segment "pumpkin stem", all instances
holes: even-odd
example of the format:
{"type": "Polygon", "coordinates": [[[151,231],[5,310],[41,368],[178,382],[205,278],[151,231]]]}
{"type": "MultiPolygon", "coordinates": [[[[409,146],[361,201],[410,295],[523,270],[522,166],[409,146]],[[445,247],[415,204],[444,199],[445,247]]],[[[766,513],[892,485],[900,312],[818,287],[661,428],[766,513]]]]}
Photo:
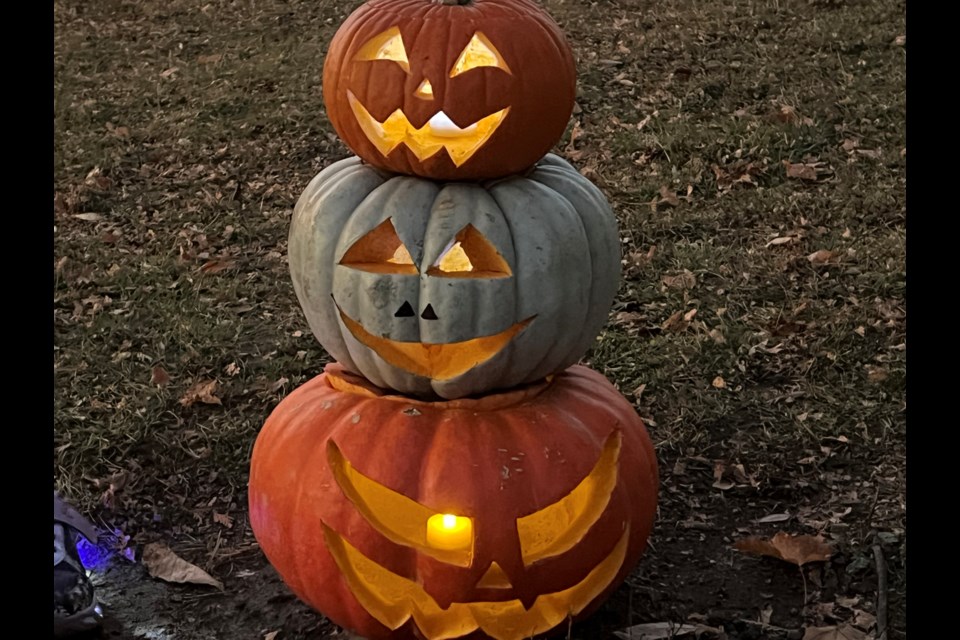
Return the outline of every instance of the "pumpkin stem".
{"type": "Polygon", "coordinates": [[[470,4],[473,0],[432,0],[438,4],[451,6],[458,5],[463,5],[470,4]]]}

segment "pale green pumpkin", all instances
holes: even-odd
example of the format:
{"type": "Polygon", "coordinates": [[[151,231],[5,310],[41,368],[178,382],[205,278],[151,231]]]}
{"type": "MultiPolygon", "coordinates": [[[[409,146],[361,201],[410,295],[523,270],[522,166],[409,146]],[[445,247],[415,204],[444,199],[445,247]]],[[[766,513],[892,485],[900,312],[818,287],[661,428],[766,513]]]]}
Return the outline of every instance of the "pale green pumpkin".
{"type": "Polygon", "coordinates": [[[345,367],[376,384],[408,394],[455,398],[536,381],[576,363],[586,352],[605,322],[618,285],[620,258],[616,218],[602,193],[563,159],[549,154],[529,173],[485,183],[445,183],[383,173],[353,157],[331,165],[312,180],[297,203],[290,230],[289,261],[295,290],[313,333],[328,352],[345,367]]]}

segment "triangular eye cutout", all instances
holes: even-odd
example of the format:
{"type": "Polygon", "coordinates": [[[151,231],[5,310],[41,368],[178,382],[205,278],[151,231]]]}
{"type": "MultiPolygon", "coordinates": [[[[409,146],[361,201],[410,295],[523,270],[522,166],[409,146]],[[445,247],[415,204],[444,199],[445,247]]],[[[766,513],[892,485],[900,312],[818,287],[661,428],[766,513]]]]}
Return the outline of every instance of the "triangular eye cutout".
{"type": "Polygon", "coordinates": [[[407,54],[399,28],[394,26],[368,40],[360,49],[354,59],[358,61],[390,60],[396,62],[408,73],[410,69],[407,54]]]}
{"type": "Polygon", "coordinates": [[[481,32],[477,31],[473,36],[459,56],[450,73],[451,78],[476,68],[483,67],[497,67],[512,76],[512,72],[501,54],[487,37],[481,32]]]}
{"type": "Polygon", "coordinates": [[[379,225],[358,240],[349,248],[340,261],[341,265],[369,272],[395,274],[416,275],[418,271],[409,252],[399,238],[391,220],[388,218],[379,225]]]}
{"type": "Polygon", "coordinates": [[[501,255],[485,237],[472,225],[467,225],[455,237],[427,272],[430,276],[468,278],[493,278],[508,277],[512,275],[510,267],[501,255]]]}

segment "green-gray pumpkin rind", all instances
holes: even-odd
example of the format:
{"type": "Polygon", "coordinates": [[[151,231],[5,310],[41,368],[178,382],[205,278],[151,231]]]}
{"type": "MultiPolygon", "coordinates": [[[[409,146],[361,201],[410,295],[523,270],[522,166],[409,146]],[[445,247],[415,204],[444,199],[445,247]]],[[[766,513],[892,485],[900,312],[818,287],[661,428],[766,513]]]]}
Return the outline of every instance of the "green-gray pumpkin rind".
{"type": "Polygon", "coordinates": [[[295,207],[289,238],[289,262],[295,291],[314,335],[333,358],[377,385],[407,394],[451,399],[534,382],[574,364],[586,353],[604,324],[619,284],[620,252],[616,218],[602,192],[565,161],[551,154],[526,174],[483,183],[445,183],[381,172],[353,157],[334,163],[311,180],[295,207]],[[533,320],[495,355],[455,377],[443,380],[418,375],[390,364],[355,338],[341,319],[338,308],[374,335],[397,341],[447,344],[496,334],[525,319],[533,320]],[[499,278],[448,278],[426,273],[465,225],[471,224],[494,246],[512,270],[512,276],[499,278]],[[419,275],[365,272],[339,263],[349,248],[388,217],[416,265],[419,275]],[[396,312],[407,301],[416,314],[397,318],[396,312]],[[429,303],[437,319],[420,317],[429,303]]]}

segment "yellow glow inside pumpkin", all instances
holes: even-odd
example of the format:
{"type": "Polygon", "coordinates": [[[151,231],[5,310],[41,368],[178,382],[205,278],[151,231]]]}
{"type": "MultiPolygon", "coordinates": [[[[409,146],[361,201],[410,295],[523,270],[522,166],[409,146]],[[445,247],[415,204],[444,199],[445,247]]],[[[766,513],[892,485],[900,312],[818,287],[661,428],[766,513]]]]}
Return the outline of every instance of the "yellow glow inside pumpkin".
{"type": "Polygon", "coordinates": [[[460,242],[455,242],[450,249],[445,252],[437,264],[439,270],[446,273],[459,272],[471,272],[474,268],[469,258],[466,254],[460,242]]]}
{"type": "Polygon", "coordinates": [[[428,544],[434,548],[447,550],[468,549],[472,546],[473,535],[472,528],[472,522],[470,518],[458,516],[451,514],[437,514],[430,517],[427,521],[426,539],[428,544]]]}
{"type": "Polygon", "coordinates": [[[423,81],[415,92],[416,97],[426,100],[433,100],[433,88],[431,84],[428,79],[424,79],[423,81]]]}
{"type": "Polygon", "coordinates": [[[356,470],[346,459],[333,441],[329,441],[327,447],[327,458],[337,484],[366,520],[379,532],[394,543],[415,548],[425,554],[449,564],[466,567],[471,565],[473,554],[473,527],[470,518],[440,513],[382,485],[356,470]],[[453,518],[452,526],[448,528],[444,522],[444,518],[453,518]]]}
{"type": "Polygon", "coordinates": [[[625,527],[619,540],[607,556],[602,560],[579,582],[565,589],[539,595],[528,609],[518,599],[498,601],[454,602],[444,609],[418,583],[390,571],[366,556],[328,526],[322,523],[326,546],[360,605],[382,624],[392,630],[399,629],[412,617],[422,636],[430,640],[458,638],[479,629],[488,636],[497,640],[521,640],[546,632],[579,613],[598,597],[615,578],[626,556],[629,538],[629,525],[625,527]]]}
{"type": "Polygon", "coordinates": [[[492,244],[472,225],[467,225],[454,238],[435,263],[427,271],[428,275],[452,277],[490,278],[508,277],[513,274],[508,264],[492,244]]]}
{"type": "Polygon", "coordinates": [[[409,63],[402,37],[398,27],[394,26],[372,38],[363,45],[356,55],[354,60],[361,61],[387,60],[396,62],[403,68],[405,72],[409,73],[409,63]]]}
{"type": "Polygon", "coordinates": [[[591,472],[568,494],[559,500],[538,511],[517,520],[517,528],[524,565],[528,566],[542,559],[563,554],[577,545],[606,510],[611,496],[617,483],[619,454],[622,442],[622,435],[618,430],[607,439],[600,457],[591,472]]]}
{"type": "Polygon", "coordinates": [[[454,65],[450,73],[451,78],[476,68],[483,67],[496,67],[512,75],[512,72],[500,53],[492,43],[483,33],[478,31],[474,34],[454,65]]]}
{"type": "Polygon", "coordinates": [[[355,117],[365,135],[381,154],[387,156],[401,143],[406,145],[420,161],[430,158],[444,148],[456,166],[461,166],[483,146],[498,127],[509,112],[509,107],[493,113],[463,128],[453,123],[441,110],[420,128],[413,127],[401,109],[397,109],[382,122],[377,121],[348,89],[347,97],[355,117]]]}
{"type": "Polygon", "coordinates": [[[389,263],[404,265],[414,265],[412,258],[405,246],[401,244],[396,249],[393,255],[388,260],[389,263]]]}
{"type": "Polygon", "coordinates": [[[392,221],[388,218],[358,240],[351,246],[340,260],[340,264],[356,269],[378,273],[387,273],[415,275],[419,272],[408,250],[400,240],[392,221]]]}
{"type": "MultiPolygon", "coordinates": [[[[528,608],[519,600],[453,602],[442,609],[418,581],[396,574],[369,558],[327,525],[322,524],[325,543],[355,597],[367,612],[391,630],[397,630],[412,618],[422,637],[432,640],[460,637],[478,630],[496,640],[519,640],[546,632],[579,613],[601,594],[617,576],[626,556],[630,532],[629,523],[624,522],[621,536],[610,552],[575,585],[539,595],[528,608]]],[[[371,525],[395,543],[411,546],[444,562],[471,566],[473,544],[473,519],[448,513],[439,513],[393,491],[355,470],[332,440],[327,443],[328,460],[338,486],[371,525]]],[[[532,552],[544,557],[572,550],[605,511],[617,479],[617,468],[622,439],[620,431],[609,436],[593,469],[567,496],[527,517],[518,525],[525,565],[530,565],[532,552]],[[553,527],[545,536],[531,538],[531,527],[553,527]],[[570,531],[556,529],[566,526],[570,531]]],[[[494,560],[477,584],[480,589],[511,589],[509,577],[494,560]]]]}
{"type": "Polygon", "coordinates": [[[536,317],[536,315],[515,324],[496,334],[453,343],[430,343],[397,341],[371,334],[358,322],[338,308],[343,324],[358,341],[373,351],[389,364],[414,374],[438,380],[450,380],[487,361],[498,353],[536,317]]]}

